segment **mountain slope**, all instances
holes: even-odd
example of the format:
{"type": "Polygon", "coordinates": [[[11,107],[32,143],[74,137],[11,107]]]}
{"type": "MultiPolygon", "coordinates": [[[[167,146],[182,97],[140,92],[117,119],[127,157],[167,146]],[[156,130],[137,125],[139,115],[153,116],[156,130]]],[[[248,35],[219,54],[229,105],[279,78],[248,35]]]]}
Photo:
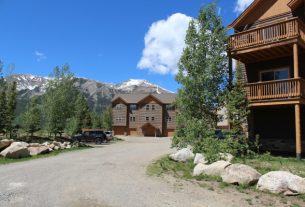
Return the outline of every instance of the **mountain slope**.
{"type": "MultiPolygon", "coordinates": [[[[118,94],[139,93],[157,93],[161,94],[168,93],[172,93],[172,92],[161,87],[148,81],[144,80],[131,79],[127,81],[117,84],[110,84],[84,78],[76,78],[75,86],[80,90],[84,92],[85,96],[87,97],[88,103],[91,109],[97,112],[103,111],[106,107],[110,105],[113,97],[118,94]]],[[[17,108],[17,113],[19,114],[24,110],[25,106],[30,98],[34,96],[42,96],[45,92],[46,87],[48,82],[50,78],[31,75],[29,74],[20,74],[18,75],[14,75],[9,78],[17,82],[17,88],[18,92],[19,104],[17,108]]]]}

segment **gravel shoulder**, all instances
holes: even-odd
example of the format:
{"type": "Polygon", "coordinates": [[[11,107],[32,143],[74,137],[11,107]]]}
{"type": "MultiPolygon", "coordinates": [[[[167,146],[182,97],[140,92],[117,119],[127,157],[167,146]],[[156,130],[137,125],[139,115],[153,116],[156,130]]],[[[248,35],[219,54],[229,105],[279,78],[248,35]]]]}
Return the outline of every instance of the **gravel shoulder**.
{"type": "Polygon", "coordinates": [[[150,177],[146,174],[146,169],[150,162],[160,157],[173,151],[170,147],[170,138],[142,138],[128,137],[122,142],[84,150],[61,154],[55,157],[40,159],[0,166],[0,206],[45,207],[61,206],[68,207],[88,206],[99,207],[161,207],[165,206],[184,207],[212,207],[249,206],[246,194],[235,192],[234,194],[230,192],[219,192],[203,188],[196,184],[189,182],[178,180],[171,177],[166,178],[150,177]]]}

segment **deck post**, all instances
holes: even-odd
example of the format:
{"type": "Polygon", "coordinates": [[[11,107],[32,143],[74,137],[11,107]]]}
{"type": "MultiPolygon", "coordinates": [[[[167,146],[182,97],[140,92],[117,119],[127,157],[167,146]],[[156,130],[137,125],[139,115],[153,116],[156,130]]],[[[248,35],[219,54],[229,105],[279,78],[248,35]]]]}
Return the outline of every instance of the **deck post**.
{"type": "Polygon", "coordinates": [[[299,78],[299,62],[298,51],[298,47],[297,43],[294,43],[293,46],[293,52],[294,68],[294,78],[299,78]]]}
{"type": "Polygon", "coordinates": [[[301,127],[301,116],[300,112],[301,108],[300,109],[300,104],[296,104],[295,107],[295,122],[296,138],[296,155],[297,159],[301,159],[302,150],[301,127]]]}

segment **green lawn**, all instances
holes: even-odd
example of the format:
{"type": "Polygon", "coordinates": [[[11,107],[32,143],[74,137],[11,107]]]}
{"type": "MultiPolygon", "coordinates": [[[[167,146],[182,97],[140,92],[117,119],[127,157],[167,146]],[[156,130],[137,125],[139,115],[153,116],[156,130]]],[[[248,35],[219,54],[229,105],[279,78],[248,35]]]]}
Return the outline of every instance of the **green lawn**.
{"type": "Polygon", "coordinates": [[[75,148],[60,150],[51,152],[47,154],[44,154],[35,156],[31,156],[23,158],[17,159],[12,159],[4,158],[0,157],[0,165],[8,164],[13,163],[26,161],[36,159],[45,158],[58,155],[59,154],[69,152],[83,150],[91,148],[92,147],[78,147],[80,148],[75,148]]]}

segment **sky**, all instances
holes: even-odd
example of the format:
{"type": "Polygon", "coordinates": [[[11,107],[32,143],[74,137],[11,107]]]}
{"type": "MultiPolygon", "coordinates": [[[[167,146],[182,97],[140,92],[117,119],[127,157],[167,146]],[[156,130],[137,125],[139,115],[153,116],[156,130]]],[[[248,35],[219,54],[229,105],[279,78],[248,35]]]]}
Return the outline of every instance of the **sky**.
{"type": "MultiPolygon", "coordinates": [[[[177,64],[184,46],[184,40],[189,21],[197,16],[200,8],[205,5],[214,1],[212,0],[75,0],[0,0],[0,23],[1,27],[0,38],[0,59],[4,64],[7,71],[12,65],[14,74],[30,74],[42,76],[48,76],[55,66],[69,65],[76,77],[83,77],[107,83],[118,83],[131,79],[145,79],[172,91],[176,91],[179,86],[174,79],[177,71],[177,64]]],[[[218,12],[223,18],[224,26],[229,24],[254,0],[217,0],[218,12]]]]}

